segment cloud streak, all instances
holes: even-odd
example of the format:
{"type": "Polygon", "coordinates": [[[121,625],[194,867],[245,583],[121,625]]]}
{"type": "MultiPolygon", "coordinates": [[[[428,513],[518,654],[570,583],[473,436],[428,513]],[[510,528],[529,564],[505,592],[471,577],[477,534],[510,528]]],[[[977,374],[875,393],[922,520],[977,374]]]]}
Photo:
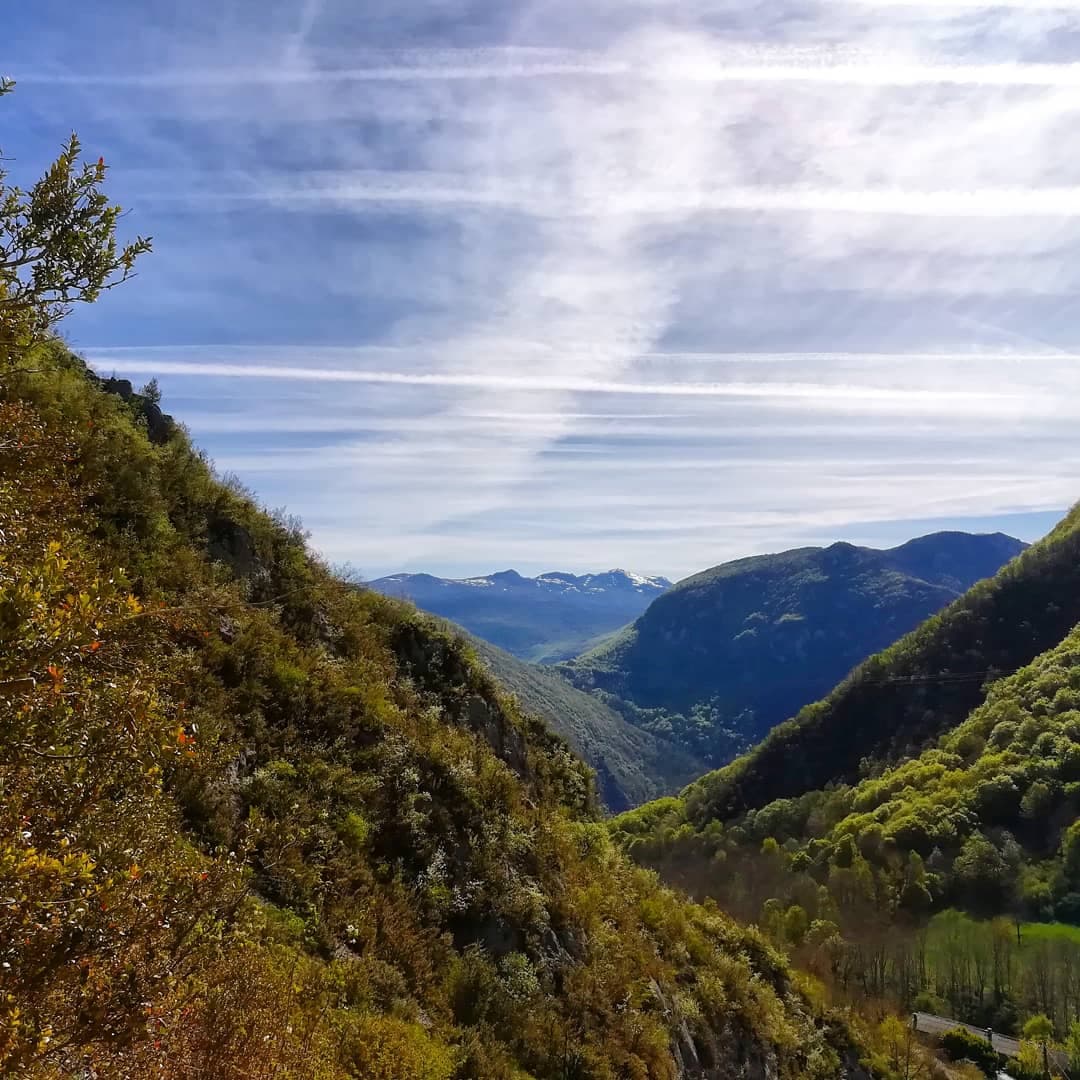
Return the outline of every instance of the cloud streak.
{"type": "Polygon", "coordinates": [[[167,195],[146,192],[144,200],[203,201],[224,210],[235,204],[266,202],[286,211],[305,212],[318,205],[372,206],[375,212],[395,204],[414,204],[421,207],[473,207],[517,211],[548,218],[618,216],[682,215],[719,212],[758,213],[782,212],[968,218],[1042,217],[1071,218],[1080,216],[1080,186],[954,190],[860,189],[756,186],[685,191],[641,190],[622,193],[582,190],[569,197],[548,194],[525,186],[448,184],[412,174],[396,174],[373,182],[347,175],[330,182],[317,179],[300,186],[270,184],[245,192],[216,191],[194,196],[189,192],[167,195]]]}
{"type": "Polygon", "coordinates": [[[109,163],[134,229],[155,234],[157,251],[135,284],[69,324],[98,370],[161,378],[167,403],[222,466],[249,470],[262,497],[300,512],[326,551],[378,571],[456,563],[472,573],[522,557],[575,569],[622,563],[675,574],[756,549],[853,534],[857,523],[1048,510],[1069,501],[1075,481],[1080,342],[1072,312],[1080,278],[1080,167],[1073,153],[1080,68],[1067,52],[1076,6],[1041,3],[790,3],[741,7],[639,0],[523,0],[476,10],[467,22],[443,2],[356,9],[342,0],[227,1],[224,11],[177,20],[164,0],[117,0],[78,22],[78,48],[63,43],[34,4],[17,14],[11,45],[32,118],[4,149],[20,162],[41,159],[74,123],[109,163]],[[124,54],[134,26],[141,46],[124,54]]]}
{"type": "Polygon", "coordinates": [[[372,55],[367,65],[341,68],[267,67],[189,68],[135,72],[60,72],[19,76],[26,83],[143,90],[222,89],[267,86],[298,89],[308,86],[332,87],[366,83],[481,82],[504,80],[561,80],[581,78],[639,83],[774,84],[800,83],[838,86],[889,87],[948,86],[979,88],[1075,88],[1080,85],[1080,63],[1021,61],[991,63],[955,62],[824,46],[804,47],[711,47],[688,54],[675,50],[665,60],[646,53],[622,59],[597,53],[550,50],[498,49],[396,53],[391,57],[372,55]]]}
{"type": "MultiPolygon", "coordinates": [[[[151,370],[161,374],[227,378],[356,383],[422,387],[434,386],[481,390],[503,390],[551,393],[638,395],[650,397],[694,397],[823,399],[833,402],[896,402],[911,406],[934,405],[949,408],[975,407],[1016,402],[1013,393],[982,390],[949,391],[845,385],[817,385],[810,383],[682,382],[635,382],[556,376],[505,375],[496,373],[414,372],[378,371],[302,366],[242,365],[208,362],[184,362],[156,361],[151,370]]],[[[104,372],[144,372],[149,368],[145,361],[102,358],[97,362],[104,372]]]]}

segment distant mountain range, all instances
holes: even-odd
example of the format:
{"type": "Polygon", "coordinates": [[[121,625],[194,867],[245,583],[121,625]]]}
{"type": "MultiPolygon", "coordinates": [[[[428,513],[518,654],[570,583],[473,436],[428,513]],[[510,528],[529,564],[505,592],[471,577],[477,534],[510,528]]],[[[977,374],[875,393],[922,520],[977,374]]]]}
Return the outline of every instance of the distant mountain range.
{"type": "MultiPolygon", "coordinates": [[[[559,669],[581,689],[601,691],[631,705],[698,717],[698,722],[683,726],[682,745],[699,754],[710,745],[698,729],[713,724],[754,741],[820,697],[870,654],[885,648],[958,597],[979,579],[991,576],[1028,545],[1002,534],[939,532],[885,551],[840,543],[824,548],[805,548],[726,563],[683,580],[660,596],[632,625],[559,669]]],[[[717,765],[728,759],[725,742],[711,751],[717,765]]]]}
{"type": "Polygon", "coordinates": [[[581,575],[553,571],[530,579],[510,570],[464,579],[445,579],[422,573],[390,575],[368,583],[369,587],[382,594],[409,599],[421,608],[455,622],[473,634],[525,660],[548,663],[573,657],[638,616],[672,585],[663,577],[647,577],[616,568],[605,572],[581,575]]]}

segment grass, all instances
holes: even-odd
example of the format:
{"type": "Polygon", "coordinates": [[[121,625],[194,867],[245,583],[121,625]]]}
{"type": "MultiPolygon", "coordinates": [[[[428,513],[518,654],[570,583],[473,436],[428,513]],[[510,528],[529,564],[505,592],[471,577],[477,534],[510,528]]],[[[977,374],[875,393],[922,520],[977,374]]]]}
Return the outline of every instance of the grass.
{"type": "Polygon", "coordinates": [[[1021,924],[1021,939],[1026,943],[1041,941],[1053,942],[1058,941],[1067,941],[1073,944],[1080,945],[1080,927],[1059,922],[1049,923],[1028,922],[1021,924]]]}

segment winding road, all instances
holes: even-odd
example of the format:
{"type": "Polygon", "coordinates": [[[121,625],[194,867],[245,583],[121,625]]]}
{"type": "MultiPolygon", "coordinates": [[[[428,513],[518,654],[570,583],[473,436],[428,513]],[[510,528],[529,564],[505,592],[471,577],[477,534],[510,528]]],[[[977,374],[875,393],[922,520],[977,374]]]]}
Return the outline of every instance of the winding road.
{"type": "MultiPolygon", "coordinates": [[[[987,1029],[981,1028],[953,1019],[922,1012],[914,1012],[915,1030],[921,1033],[939,1036],[950,1030],[961,1028],[985,1040],[988,1034],[987,1029]]],[[[1020,1055],[1020,1041],[994,1032],[991,1041],[994,1051],[1014,1059],[1020,1055]]],[[[1050,1050],[1050,1057],[1056,1069],[1068,1076],[1067,1068],[1068,1060],[1065,1054],[1060,1051],[1050,1050]]]]}

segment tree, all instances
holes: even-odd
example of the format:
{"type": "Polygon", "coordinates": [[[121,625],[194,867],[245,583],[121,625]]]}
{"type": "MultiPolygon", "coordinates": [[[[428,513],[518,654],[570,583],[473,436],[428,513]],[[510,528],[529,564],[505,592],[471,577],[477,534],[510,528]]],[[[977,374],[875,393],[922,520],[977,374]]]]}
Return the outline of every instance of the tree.
{"type": "MultiPolygon", "coordinates": [[[[121,247],[116,241],[116,227],[122,207],[111,203],[102,190],[108,167],[102,157],[95,163],[81,162],[82,146],[73,132],[57,159],[28,192],[6,183],[8,172],[0,167],[0,330],[4,347],[25,344],[64,316],[75,302],[93,302],[102,292],[132,277],[137,258],[151,249],[151,239],[140,237],[121,247]]],[[[14,84],[8,79],[0,82],[0,95],[10,92],[14,84]]]]}
{"type": "Polygon", "coordinates": [[[156,378],[151,378],[139,391],[140,395],[145,398],[153,405],[159,405],[161,400],[161,391],[158,382],[156,378]]]}
{"type": "Polygon", "coordinates": [[[1066,877],[1070,884],[1075,885],[1080,884],[1080,820],[1076,820],[1065,830],[1062,838],[1061,847],[1066,877]]]}
{"type": "Polygon", "coordinates": [[[897,1073],[910,1062],[911,1034],[911,1029],[909,1025],[905,1024],[894,1014],[888,1014],[879,1026],[878,1033],[879,1039],[886,1048],[890,1065],[897,1073]]]}
{"type": "Polygon", "coordinates": [[[1052,1038],[1054,1030],[1051,1020],[1043,1014],[1037,1014],[1026,1021],[1023,1028],[1023,1036],[1024,1040],[1041,1045],[1043,1070],[1045,1075],[1049,1077],[1048,1044],[1052,1038]]]}
{"type": "Polygon", "coordinates": [[[1048,784],[1041,780],[1033,783],[1021,800],[1021,812],[1024,818],[1035,821],[1042,821],[1049,814],[1053,804],[1053,793],[1048,784]]]}
{"type": "Polygon", "coordinates": [[[1034,1042],[1045,1043],[1053,1037],[1053,1025],[1049,1018],[1042,1014],[1037,1014],[1028,1019],[1025,1023],[1023,1029],[1023,1038],[1034,1042]]]}
{"type": "Polygon", "coordinates": [[[809,927],[809,919],[804,909],[798,905],[793,905],[787,909],[783,919],[784,936],[788,942],[797,946],[801,944],[805,938],[809,927]]]}
{"type": "Polygon", "coordinates": [[[966,841],[953,866],[954,881],[958,896],[967,908],[977,911],[997,912],[1006,908],[1014,890],[1015,869],[992,843],[980,833],[974,833],[966,841]]]}
{"type": "Polygon", "coordinates": [[[1070,1073],[1080,1074],[1080,1021],[1074,1021],[1070,1026],[1066,1044],[1066,1051],[1068,1055],[1070,1073]]]}

